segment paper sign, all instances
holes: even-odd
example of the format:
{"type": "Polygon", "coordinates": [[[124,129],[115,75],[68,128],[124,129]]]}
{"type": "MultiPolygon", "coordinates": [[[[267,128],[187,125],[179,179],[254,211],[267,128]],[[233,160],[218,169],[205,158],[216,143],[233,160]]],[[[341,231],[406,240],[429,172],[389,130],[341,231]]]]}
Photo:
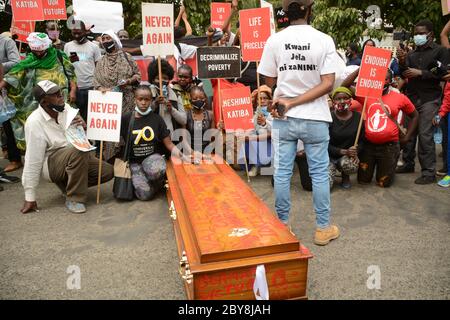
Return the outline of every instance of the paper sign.
{"type": "Polygon", "coordinates": [[[277,26],[280,30],[289,26],[289,19],[288,17],[281,7],[275,9],[276,15],[277,26]]]}
{"type": "Polygon", "coordinates": [[[102,33],[111,29],[115,32],[125,28],[124,27],[123,8],[120,2],[86,0],[73,0],[74,19],[83,21],[87,26],[92,25],[95,26],[91,29],[93,33],[102,33]]]}
{"type": "Polygon", "coordinates": [[[254,129],[253,116],[253,110],[250,87],[241,87],[243,88],[226,89],[221,91],[222,111],[225,129],[228,131],[245,130],[254,129]]]}
{"type": "Polygon", "coordinates": [[[120,141],[121,118],[122,114],[122,98],[123,94],[120,92],[108,92],[104,94],[100,91],[91,90],[88,94],[88,107],[87,130],[87,138],[94,140],[116,142],[120,141]]]}
{"type": "Polygon", "coordinates": [[[197,49],[197,57],[198,77],[202,79],[217,79],[222,78],[226,79],[231,78],[241,78],[241,62],[240,49],[236,47],[203,47],[197,49]]]}
{"type": "Polygon", "coordinates": [[[25,43],[27,43],[27,40],[26,40],[30,33],[34,32],[35,28],[35,22],[30,22],[26,21],[16,22],[13,20],[11,24],[11,26],[10,31],[12,35],[16,34],[18,37],[17,41],[25,43]]]}
{"type": "Polygon", "coordinates": [[[23,21],[44,21],[44,16],[42,0],[27,0],[19,1],[15,0],[11,1],[11,5],[13,14],[13,18],[16,22],[23,21]]]}
{"type": "Polygon", "coordinates": [[[441,0],[442,10],[443,16],[444,16],[450,13],[450,0],[441,0]]]}
{"type": "Polygon", "coordinates": [[[239,16],[241,35],[241,45],[243,61],[260,61],[267,39],[271,36],[270,21],[270,12],[269,8],[260,8],[256,9],[240,10],[239,16]]]}
{"type": "Polygon", "coordinates": [[[361,65],[356,88],[356,96],[363,97],[379,98],[382,96],[387,70],[390,64],[392,53],[391,51],[379,48],[368,46],[366,46],[364,52],[361,65]]]}
{"type": "Polygon", "coordinates": [[[212,2],[211,5],[211,27],[213,28],[217,28],[222,29],[226,20],[228,19],[231,14],[231,4],[229,3],[216,3],[212,2]]]}
{"type": "Polygon", "coordinates": [[[66,20],[67,18],[65,0],[43,0],[44,19],[47,20],[66,20]]]}
{"type": "Polygon", "coordinates": [[[269,8],[270,12],[270,22],[271,34],[272,34],[276,33],[275,16],[274,12],[274,8],[272,4],[264,0],[261,0],[261,8],[269,8]]]}
{"type": "Polygon", "coordinates": [[[147,3],[142,3],[142,19],[143,41],[143,45],[141,49],[144,56],[165,56],[174,54],[174,37],[173,32],[174,27],[173,8],[173,4],[147,3]]]}

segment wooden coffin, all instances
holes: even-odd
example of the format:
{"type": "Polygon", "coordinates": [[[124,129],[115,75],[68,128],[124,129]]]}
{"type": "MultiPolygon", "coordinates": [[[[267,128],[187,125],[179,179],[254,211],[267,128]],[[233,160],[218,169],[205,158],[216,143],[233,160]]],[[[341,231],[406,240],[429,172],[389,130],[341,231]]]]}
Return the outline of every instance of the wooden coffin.
{"type": "Polygon", "coordinates": [[[169,214],[173,223],[180,261],[179,271],[184,283],[188,299],[232,299],[255,300],[253,287],[257,265],[264,265],[269,292],[269,299],[306,299],[308,260],[312,255],[279,220],[267,206],[239,176],[220,157],[215,156],[198,164],[181,163],[177,158],[168,162],[167,172],[168,182],[166,186],[169,205],[169,214]]]}

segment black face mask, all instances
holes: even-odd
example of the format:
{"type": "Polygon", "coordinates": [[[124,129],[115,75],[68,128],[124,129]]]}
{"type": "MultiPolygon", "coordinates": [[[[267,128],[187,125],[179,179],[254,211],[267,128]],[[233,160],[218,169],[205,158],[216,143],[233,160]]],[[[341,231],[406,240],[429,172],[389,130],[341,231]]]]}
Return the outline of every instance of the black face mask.
{"type": "Polygon", "coordinates": [[[204,100],[194,100],[196,101],[191,101],[192,106],[196,109],[199,110],[203,109],[205,107],[206,103],[204,100]]]}
{"type": "Polygon", "coordinates": [[[76,41],[80,44],[82,44],[86,42],[87,38],[86,36],[82,36],[82,37],[75,38],[76,41]]]}
{"type": "Polygon", "coordinates": [[[115,42],[113,41],[109,41],[107,42],[103,42],[103,46],[106,52],[109,53],[113,52],[113,51],[115,47],[115,42]]]}
{"type": "Polygon", "coordinates": [[[59,105],[49,104],[48,107],[54,111],[60,113],[64,111],[65,107],[64,103],[63,105],[59,105]]]}

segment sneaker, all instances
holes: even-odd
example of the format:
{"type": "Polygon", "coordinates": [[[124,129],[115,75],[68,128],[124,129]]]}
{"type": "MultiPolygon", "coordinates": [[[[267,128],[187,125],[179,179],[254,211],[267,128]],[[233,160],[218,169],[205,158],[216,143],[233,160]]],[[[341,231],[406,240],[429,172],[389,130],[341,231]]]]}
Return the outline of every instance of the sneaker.
{"type": "Polygon", "coordinates": [[[414,173],[414,167],[406,166],[408,165],[404,165],[400,167],[397,167],[396,172],[396,173],[400,174],[407,173],[414,173]]]}
{"type": "Polygon", "coordinates": [[[84,204],[72,201],[67,200],[65,204],[68,210],[74,213],[78,214],[86,212],[86,208],[84,205],[84,204]]]}
{"type": "Polygon", "coordinates": [[[249,171],[248,175],[251,177],[255,177],[259,174],[258,173],[259,170],[257,166],[253,166],[249,171]]]}
{"type": "Polygon", "coordinates": [[[438,183],[439,186],[446,188],[450,187],[450,176],[448,175],[446,176],[441,180],[438,183]]]}
{"type": "Polygon", "coordinates": [[[320,245],[322,246],[326,245],[332,240],[336,239],[341,235],[337,226],[332,225],[325,229],[319,229],[321,228],[316,229],[315,237],[314,238],[314,242],[316,245],[320,245]]]}
{"type": "Polygon", "coordinates": [[[415,184],[422,185],[432,184],[436,182],[436,177],[432,176],[422,176],[415,180],[415,184]]]}
{"type": "Polygon", "coordinates": [[[446,168],[442,168],[442,169],[437,170],[436,175],[441,176],[447,176],[448,170],[446,168]]]}
{"type": "Polygon", "coordinates": [[[13,176],[9,176],[5,174],[1,173],[0,174],[0,182],[7,183],[15,183],[19,181],[21,180],[17,177],[13,176]]]}

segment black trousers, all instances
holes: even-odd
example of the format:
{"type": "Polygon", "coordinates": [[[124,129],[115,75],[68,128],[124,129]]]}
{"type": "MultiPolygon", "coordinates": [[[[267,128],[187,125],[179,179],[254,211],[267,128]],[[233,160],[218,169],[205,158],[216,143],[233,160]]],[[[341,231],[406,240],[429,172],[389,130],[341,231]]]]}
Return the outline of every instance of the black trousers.
{"type": "Polygon", "coordinates": [[[21,162],[21,155],[20,151],[17,147],[16,142],[14,135],[14,134],[10,121],[8,120],[2,124],[6,137],[6,145],[8,152],[8,159],[11,163],[13,161],[17,162],[21,162]]]}
{"type": "Polygon", "coordinates": [[[93,90],[93,87],[90,88],[81,89],[77,89],[76,98],[76,104],[80,111],[79,111],[82,118],[86,121],[87,121],[88,100],[88,94],[89,90],[93,90]]]}

